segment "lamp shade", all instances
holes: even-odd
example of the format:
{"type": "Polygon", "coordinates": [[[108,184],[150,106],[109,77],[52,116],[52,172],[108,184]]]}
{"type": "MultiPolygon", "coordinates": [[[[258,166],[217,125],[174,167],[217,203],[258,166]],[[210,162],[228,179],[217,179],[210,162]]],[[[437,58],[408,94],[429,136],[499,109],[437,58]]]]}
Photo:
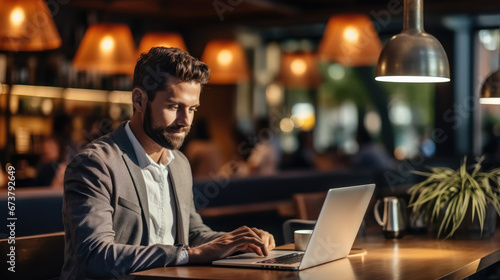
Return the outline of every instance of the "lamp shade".
{"type": "Polygon", "coordinates": [[[142,53],[147,52],[153,47],[161,46],[166,47],[175,47],[187,52],[187,49],[183,39],[179,34],[173,33],[150,32],[145,34],[141,40],[138,50],[139,55],[142,53]]]}
{"type": "Polygon", "coordinates": [[[320,74],[318,70],[317,59],[316,54],[310,53],[283,53],[281,60],[281,67],[279,76],[279,80],[288,88],[313,88],[318,86],[320,82],[320,74]]]}
{"type": "Polygon", "coordinates": [[[450,81],[449,65],[446,53],[438,40],[434,37],[423,30],[423,0],[404,0],[404,24],[402,32],[392,37],[385,45],[380,55],[377,66],[375,79],[379,81],[396,82],[427,83],[444,82],[450,81]]]}
{"type": "Polygon", "coordinates": [[[484,82],[481,89],[480,103],[483,104],[489,104],[500,105],[500,70],[497,70],[487,77],[484,82]]]}
{"type": "Polygon", "coordinates": [[[322,39],[319,48],[319,55],[321,59],[334,61],[344,66],[370,66],[376,64],[382,48],[380,39],[371,21],[367,16],[360,14],[349,14],[347,15],[338,15],[330,17],[328,22],[322,39]]]}
{"type": "Polygon", "coordinates": [[[61,39],[51,15],[45,2],[41,0],[0,0],[0,50],[15,51],[40,51],[59,48],[61,44],[61,39]]]}
{"type": "Polygon", "coordinates": [[[202,61],[206,63],[211,69],[211,73],[210,82],[214,84],[234,84],[239,82],[248,80],[249,74],[248,64],[242,47],[235,41],[229,40],[213,40],[208,43],[202,55],[202,61]]]}
{"type": "Polygon", "coordinates": [[[78,70],[87,71],[94,71],[106,74],[132,74],[134,70],[136,58],[136,54],[135,47],[131,32],[128,26],[123,24],[97,24],[89,27],[84,36],[79,46],[73,61],[73,67],[78,70]]]}
{"type": "Polygon", "coordinates": [[[483,83],[481,89],[480,100],[480,104],[485,104],[500,105],[500,69],[499,69],[488,76],[483,83]]]}

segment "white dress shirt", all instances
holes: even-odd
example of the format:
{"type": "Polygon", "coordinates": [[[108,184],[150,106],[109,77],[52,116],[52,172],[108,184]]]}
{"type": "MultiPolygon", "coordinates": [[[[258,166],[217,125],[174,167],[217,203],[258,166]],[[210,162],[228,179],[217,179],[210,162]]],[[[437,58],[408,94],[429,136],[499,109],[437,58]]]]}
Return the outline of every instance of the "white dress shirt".
{"type": "Polygon", "coordinates": [[[163,244],[172,245],[175,243],[176,227],[175,219],[176,215],[175,210],[175,202],[168,180],[168,171],[167,167],[174,158],[173,154],[170,150],[165,149],[166,153],[162,154],[158,163],[154,162],[146,152],[131,130],[128,122],[125,129],[134,149],[143,175],[147,190],[147,194],[149,209],[149,223],[150,227],[149,234],[149,245],[158,244],[163,244]]]}
{"type": "MultiPolygon", "coordinates": [[[[139,166],[141,168],[146,186],[148,202],[149,218],[149,245],[158,244],[174,245],[176,233],[176,210],[175,201],[168,179],[168,171],[167,166],[174,160],[174,156],[171,150],[165,149],[166,152],[162,154],[158,163],[154,162],[144,149],[131,130],[128,122],[125,126],[126,133],[131,142],[138,160],[139,166]]],[[[188,260],[187,250],[183,250],[181,255],[176,264],[185,264],[188,260]]]]}

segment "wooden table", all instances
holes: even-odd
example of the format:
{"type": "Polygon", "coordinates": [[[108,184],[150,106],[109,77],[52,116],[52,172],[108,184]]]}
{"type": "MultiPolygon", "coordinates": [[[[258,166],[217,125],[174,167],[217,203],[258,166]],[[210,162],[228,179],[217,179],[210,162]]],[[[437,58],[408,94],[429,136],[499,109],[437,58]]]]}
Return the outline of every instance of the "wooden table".
{"type": "MultiPolygon", "coordinates": [[[[301,271],[284,271],[257,269],[216,267],[208,265],[202,266],[186,266],[158,268],[135,273],[136,279],[233,279],[241,280],[253,279],[291,279],[295,280],[304,279],[365,279],[369,280],[382,279],[403,279],[407,280],[418,279],[462,279],[482,270],[500,260],[500,232],[490,239],[484,240],[437,240],[429,236],[409,235],[401,239],[386,240],[382,235],[374,235],[357,239],[353,247],[360,247],[366,250],[366,253],[352,256],[301,271]]],[[[280,246],[283,250],[293,246],[280,246]]]]}

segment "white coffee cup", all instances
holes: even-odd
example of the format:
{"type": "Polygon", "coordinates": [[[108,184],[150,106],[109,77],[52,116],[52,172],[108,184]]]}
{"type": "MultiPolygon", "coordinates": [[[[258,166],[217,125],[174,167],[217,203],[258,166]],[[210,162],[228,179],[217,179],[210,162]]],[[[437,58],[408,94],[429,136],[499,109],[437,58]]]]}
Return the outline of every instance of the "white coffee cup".
{"type": "Polygon", "coordinates": [[[295,230],[294,232],[294,236],[295,250],[302,251],[304,251],[306,248],[312,234],[313,230],[295,230]]]}

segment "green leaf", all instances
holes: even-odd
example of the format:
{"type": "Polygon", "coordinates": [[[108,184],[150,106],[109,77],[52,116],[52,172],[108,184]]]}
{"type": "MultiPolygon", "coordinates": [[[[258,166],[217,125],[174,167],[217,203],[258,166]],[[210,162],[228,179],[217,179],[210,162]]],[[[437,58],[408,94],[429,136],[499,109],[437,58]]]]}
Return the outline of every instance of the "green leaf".
{"type": "Polygon", "coordinates": [[[481,165],[485,156],[476,159],[476,163],[468,166],[466,156],[462,161],[460,167],[456,170],[444,167],[426,167],[431,172],[413,171],[414,174],[426,177],[425,179],[409,188],[410,200],[409,207],[412,207],[415,214],[424,216],[427,222],[433,222],[441,218],[441,222],[439,226],[438,237],[446,234],[445,238],[451,237],[460,226],[468,212],[470,206],[472,221],[478,219],[482,231],[484,227],[484,222],[488,205],[491,204],[500,216],[500,168],[496,168],[486,172],[481,171],[481,165]]]}

